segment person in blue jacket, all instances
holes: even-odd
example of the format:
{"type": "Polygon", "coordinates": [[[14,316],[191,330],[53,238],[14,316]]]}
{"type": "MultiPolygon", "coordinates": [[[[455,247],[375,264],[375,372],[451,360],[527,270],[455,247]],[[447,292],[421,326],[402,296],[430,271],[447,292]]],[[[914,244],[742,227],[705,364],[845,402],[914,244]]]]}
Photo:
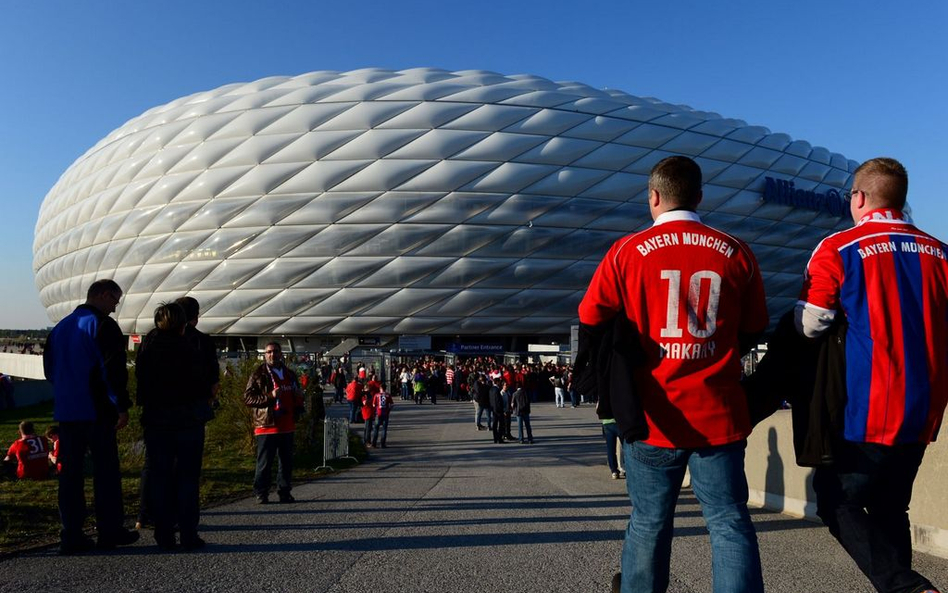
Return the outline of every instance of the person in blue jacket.
{"type": "Polygon", "coordinates": [[[115,281],[108,279],[95,281],[88,289],[86,301],[56,325],[49,335],[44,351],[44,372],[54,389],[54,418],[60,424],[61,464],[58,499],[62,525],[60,554],[72,554],[90,550],[94,546],[105,550],[135,542],[140,534],[125,528],[116,433],[127,425],[131,403],[127,389],[126,347],[124,336],[116,321],[109,317],[121,300],[122,290],[115,281]],[[86,513],[83,468],[87,450],[92,453],[96,522],[98,538],[95,543],[82,532],[86,513]]]}

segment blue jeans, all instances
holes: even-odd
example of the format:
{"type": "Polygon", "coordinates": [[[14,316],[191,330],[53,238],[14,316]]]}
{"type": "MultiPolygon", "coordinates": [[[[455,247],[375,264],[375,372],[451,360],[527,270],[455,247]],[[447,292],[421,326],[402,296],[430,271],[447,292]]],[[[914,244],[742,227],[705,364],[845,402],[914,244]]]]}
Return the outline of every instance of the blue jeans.
{"type": "Polygon", "coordinates": [[[699,501],[711,537],[713,593],[763,593],[760,557],[756,536],[747,508],[748,491],[744,468],[745,440],[726,445],[694,449],[674,449],[657,447],[638,442],[622,444],[627,476],[626,483],[633,509],[626,534],[622,555],[622,593],[664,593],[668,588],[674,512],[686,468],[690,468],[694,493],[699,501]]]}
{"type": "Polygon", "coordinates": [[[476,405],[475,421],[478,427],[482,425],[481,420],[484,413],[486,412],[487,418],[487,424],[489,428],[492,421],[492,411],[490,407],[483,407],[479,404],[476,405]]]}
{"type": "Polygon", "coordinates": [[[351,425],[355,423],[358,416],[361,412],[361,404],[357,401],[348,401],[350,407],[349,412],[348,419],[351,425]]]}
{"type": "Polygon", "coordinates": [[[379,435],[381,431],[381,444],[383,447],[386,445],[387,431],[389,420],[389,416],[380,416],[376,417],[375,422],[374,434],[372,441],[373,446],[379,445],[379,435]]]}
{"type": "Polygon", "coordinates": [[[518,439],[521,443],[525,441],[524,434],[524,429],[526,429],[526,440],[532,443],[533,439],[532,431],[529,414],[522,414],[517,416],[518,420],[518,439]]]}
{"type": "Polygon", "coordinates": [[[602,430],[606,443],[607,457],[607,461],[610,472],[614,473],[618,472],[618,461],[616,452],[617,448],[617,444],[620,438],[618,426],[615,422],[602,424],[602,430]]]}

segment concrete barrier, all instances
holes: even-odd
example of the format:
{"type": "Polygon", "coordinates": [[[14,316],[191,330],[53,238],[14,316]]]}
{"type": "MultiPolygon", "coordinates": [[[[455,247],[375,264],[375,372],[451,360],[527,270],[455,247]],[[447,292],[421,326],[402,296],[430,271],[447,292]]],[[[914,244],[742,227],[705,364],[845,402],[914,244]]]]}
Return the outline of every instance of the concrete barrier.
{"type": "MultiPolygon", "coordinates": [[[[750,490],[750,503],[795,516],[817,520],[815,497],[812,486],[814,469],[796,466],[792,440],[791,415],[790,411],[780,411],[756,426],[748,442],[745,469],[750,490]]],[[[929,446],[916,480],[910,512],[913,546],[916,550],[948,559],[948,515],[945,511],[945,493],[948,488],[948,445],[944,442],[936,442],[929,446]]]]}
{"type": "Polygon", "coordinates": [[[20,354],[10,353],[0,353],[0,372],[13,377],[28,379],[45,380],[43,368],[43,357],[39,355],[20,354]]]}

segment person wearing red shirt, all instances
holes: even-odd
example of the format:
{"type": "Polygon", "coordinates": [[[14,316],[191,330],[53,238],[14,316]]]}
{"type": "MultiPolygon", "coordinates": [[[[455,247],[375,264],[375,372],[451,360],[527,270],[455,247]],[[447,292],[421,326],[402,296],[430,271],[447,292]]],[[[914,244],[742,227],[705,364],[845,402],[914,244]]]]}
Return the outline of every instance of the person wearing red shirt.
{"type": "Polygon", "coordinates": [[[372,446],[375,447],[379,446],[379,434],[381,431],[381,447],[385,448],[386,446],[388,423],[391,410],[393,406],[393,401],[391,395],[385,390],[384,385],[382,390],[374,395],[372,402],[375,418],[375,426],[372,441],[372,446]]]}
{"type": "Polygon", "coordinates": [[[686,468],[690,469],[693,488],[711,532],[713,587],[714,593],[762,593],[763,586],[756,534],[747,509],[748,490],[744,469],[744,453],[751,426],[745,396],[740,385],[742,349],[749,349],[768,325],[763,285],[756,259],[744,242],[703,224],[696,211],[702,196],[700,167],[688,157],[674,156],[661,160],[651,171],[648,187],[648,202],[654,226],[618,240],[603,258],[579,307],[580,323],[591,325],[607,324],[617,315],[625,315],[636,330],[643,361],[633,369],[634,381],[648,428],[647,439],[623,443],[628,489],[633,507],[622,552],[621,593],[664,592],[668,586],[674,511],[686,468]]]}
{"type": "Polygon", "coordinates": [[[371,440],[373,425],[374,414],[373,401],[373,396],[369,390],[365,389],[362,396],[361,416],[364,422],[363,433],[363,442],[367,448],[372,446],[371,440]]]}
{"type": "Polygon", "coordinates": [[[48,456],[49,462],[55,469],[56,474],[61,473],[62,465],[59,460],[60,450],[59,427],[54,425],[48,427],[45,434],[51,445],[51,450],[48,456]]]}
{"type": "Polygon", "coordinates": [[[353,378],[346,387],[346,399],[349,404],[350,408],[348,417],[350,424],[355,423],[359,412],[359,407],[362,391],[362,386],[360,382],[357,378],[353,378]]]}
{"type": "Polygon", "coordinates": [[[291,493],[292,459],[296,418],[303,412],[303,397],[295,373],[285,365],[281,348],[278,343],[272,342],[266,345],[264,353],[265,361],[252,373],[244,393],[244,401],[253,411],[253,420],[257,449],[257,459],[254,483],[254,492],[260,505],[269,503],[269,493],[271,481],[271,473],[274,457],[278,457],[277,487],[280,503],[296,502],[291,493]]]}
{"type": "Polygon", "coordinates": [[[911,568],[912,551],[908,513],[914,482],[928,444],[936,438],[948,400],[948,246],[914,226],[904,213],[908,186],[907,171],[897,160],[876,157],[857,167],[849,197],[854,227],[829,236],[817,246],[807,266],[803,289],[795,311],[798,332],[811,338],[824,334],[837,316],[844,315],[847,323],[845,347],[846,400],[842,435],[834,435],[834,464],[816,468],[813,484],[817,497],[817,513],[878,591],[918,592],[935,590],[929,580],[911,568]]]}
{"type": "Polygon", "coordinates": [[[49,475],[49,466],[48,459],[49,447],[46,437],[36,435],[33,423],[29,421],[22,421],[19,426],[20,439],[12,443],[3,462],[17,461],[16,475],[18,479],[26,479],[39,480],[46,479],[49,475]]]}

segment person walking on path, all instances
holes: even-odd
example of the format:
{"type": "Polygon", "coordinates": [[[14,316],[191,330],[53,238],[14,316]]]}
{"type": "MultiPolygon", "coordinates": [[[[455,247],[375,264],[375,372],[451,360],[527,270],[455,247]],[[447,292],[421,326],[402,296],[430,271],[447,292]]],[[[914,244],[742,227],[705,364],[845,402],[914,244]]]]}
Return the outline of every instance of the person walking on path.
{"type": "Polygon", "coordinates": [[[530,397],[523,388],[517,388],[512,397],[512,414],[518,418],[518,439],[521,444],[529,443],[533,445],[533,435],[530,420],[530,397]]]}
{"type": "Polygon", "coordinates": [[[346,387],[346,399],[349,405],[349,412],[348,419],[351,425],[352,424],[356,423],[360,405],[362,392],[362,386],[357,378],[353,377],[346,387]]]}
{"type": "Polygon", "coordinates": [[[372,437],[372,446],[376,448],[380,444],[382,448],[386,447],[388,424],[391,410],[393,406],[393,399],[383,385],[382,390],[376,393],[373,398],[372,405],[374,409],[375,419],[375,424],[374,433],[372,437]],[[380,432],[381,434],[381,445],[379,442],[380,432]]]}
{"type": "Polygon", "coordinates": [[[494,444],[504,444],[505,407],[501,387],[502,380],[498,377],[493,380],[489,390],[489,395],[490,407],[492,412],[491,427],[494,444]]]}
{"type": "Polygon", "coordinates": [[[86,513],[83,470],[86,451],[92,454],[96,522],[98,537],[96,547],[106,550],[136,542],[140,534],[123,527],[124,515],[116,433],[128,424],[128,413],[131,403],[127,388],[126,345],[121,329],[109,315],[114,312],[122,296],[122,290],[112,279],[96,280],[88,289],[86,301],[56,325],[48,337],[43,355],[45,376],[54,386],[54,417],[60,424],[61,454],[59,460],[62,465],[59,483],[59,507],[62,524],[60,554],[72,554],[90,550],[93,542],[82,534],[86,513]]]}
{"type": "Polygon", "coordinates": [[[490,400],[490,389],[486,382],[485,376],[480,373],[472,374],[473,401],[475,406],[475,421],[477,430],[485,430],[490,428],[491,424],[492,416],[490,400]],[[487,420],[486,427],[482,422],[482,418],[486,410],[487,420]]]}
{"type": "Polygon", "coordinates": [[[372,446],[371,442],[374,423],[374,417],[373,396],[369,390],[364,390],[362,398],[361,415],[364,424],[363,431],[363,441],[367,448],[372,446]]]}
{"type": "Polygon", "coordinates": [[[565,375],[553,374],[549,379],[554,389],[556,407],[561,408],[565,408],[565,397],[566,393],[565,382],[565,375]]]}
{"type": "Polygon", "coordinates": [[[761,274],[753,254],[744,242],[703,224],[695,210],[702,198],[700,166],[688,157],[675,156],[662,159],[650,172],[647,200],[655,225],[616,241],[602,260],[579,307],[580,323],[593,326],[612,322],[616,315],[625,315],[637,331],[637,345],[643,359],[633,370],[634,382],[648,428],[648,438],[622,444],[632,511],[622,551],[621,592],[626,593],[662,593],[668,588],[674,511],[686,468],[690,469],[694,492],[701,505],[711,536],[713,593],[761,593],[763,589],[759,551],[755,531],[747,509],[748,488],[743,466],[746,438],[752,430],[745,395],[740,384],[742,351],[751,347],[768,324],[761,274]]]}
{"type": "Polygon", "coordinates": [[[419,405],[422,404],[426,396],[426,376],[422,368],[416,368],[412,378],[412,386],[415,404],[419,405]]]}
{"type": "Polygon", "coordinates": [[[330,374],[330,382],[335,389],[333,401],[332,402],[342,404],[345,398],[345,392],[347,385],[345,369],[340,365],[330,374]]]}
{"type": "Polygon", "coordinates": [[[601,420],[603,437],[606,443],[607,463],[612,479],[618,480],[625,477],[625,472],[620,470],[617,453],[618,445],[621,439],[617,423],[614,418],[605,418],[601,420]]]}
{"type": "Polygon", "coordinates": [[[913,570],[910,526],[908,513],[914,482],[928,444],[934,440],[943,419],[948,393],[948,246],[914,226],[904,213],[909,179],[904,166],[892,158],[875,158],[857,167],[848,200],[855,227],[830,235],[817,246],[807,266],[803,288],[795,312],[798,332],[810,338],[826,333],[837,316],[844,315],[848,323],[845,340],[846,399],[842,435],[832,435],[838,439],[833,464],[816,468],[813,484],[817,497],[817,514],[878,591],[908,593],[936,590],[927,578],[913,570]]]}
{"type": "Polygon", "coordinates": [[[296,501],[291,494],[292,462],[296,418],[302,414],[303,397],[295,373],[284,364],[281,348],[278,343],[272,342],[265,346],[265,361],[252,373],[244,393],[244,402],[253,409],[253,422],[256,441],[257,457],[253,489],[259,504],[268,504],[274,455],[278,458],[277,486],[280,503],[291,503],[296,501]]]}

